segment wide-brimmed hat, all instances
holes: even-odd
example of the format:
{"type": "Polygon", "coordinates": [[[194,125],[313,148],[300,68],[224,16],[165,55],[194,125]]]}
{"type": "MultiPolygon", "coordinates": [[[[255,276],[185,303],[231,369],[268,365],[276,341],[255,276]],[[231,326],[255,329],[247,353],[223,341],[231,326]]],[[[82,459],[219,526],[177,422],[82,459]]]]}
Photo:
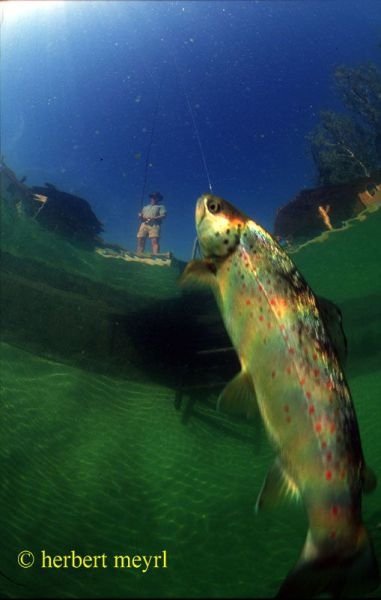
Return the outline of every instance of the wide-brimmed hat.
{"type": "Polygon", "coordinates": [[[161,200],[163,199],[163,195],[159,192],[153,192],[148,195],[150,199],[151,198],[154,198],[160,201],[161,200]]]}

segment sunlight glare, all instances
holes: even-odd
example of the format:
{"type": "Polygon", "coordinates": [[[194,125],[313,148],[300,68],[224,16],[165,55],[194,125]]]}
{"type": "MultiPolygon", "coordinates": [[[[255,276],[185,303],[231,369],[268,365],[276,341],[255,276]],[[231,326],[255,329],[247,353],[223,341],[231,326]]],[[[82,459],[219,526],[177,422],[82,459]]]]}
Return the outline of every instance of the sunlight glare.
{"type": "Polygon", "coordinates": [[[52,11],[65,5],[65,0],[7,0],[1,3],[2,4],[1,9],[3,19],[14,19],[31,15],[31,13],[43,10],[48,10],[52,11]]]}

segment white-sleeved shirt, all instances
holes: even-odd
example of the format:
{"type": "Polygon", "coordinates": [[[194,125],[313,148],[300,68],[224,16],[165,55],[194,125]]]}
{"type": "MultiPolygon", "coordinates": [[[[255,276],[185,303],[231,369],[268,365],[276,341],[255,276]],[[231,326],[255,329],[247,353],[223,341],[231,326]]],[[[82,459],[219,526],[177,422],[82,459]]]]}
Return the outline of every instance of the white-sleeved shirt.
{"type": "MultiPolygon", "coordinates": [[[[159,204],[153,205],[149,204],[149,205],[144,206],[141,212],[142,214],[143,219],[150,219],[150,218],[159,216],[161,217],[165,217],[167,213],[166,214],[166,209],[164,205],[157,205],[159,204]]],[[[159,224],[160,222],[159,220],[155,220],[153,223],[159,224]]]]}

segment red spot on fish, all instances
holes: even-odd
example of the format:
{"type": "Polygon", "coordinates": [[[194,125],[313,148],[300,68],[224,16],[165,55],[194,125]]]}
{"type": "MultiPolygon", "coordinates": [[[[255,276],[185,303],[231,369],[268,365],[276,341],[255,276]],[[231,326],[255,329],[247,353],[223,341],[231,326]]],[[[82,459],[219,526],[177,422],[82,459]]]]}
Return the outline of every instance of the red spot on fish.
{"type": "Polygon", "coordinates": [[[289,348],[289,352],[290,354],[294,354],[295,353],[295,349],[293,348],[289,348]]]}
{"type": "Polygon", "coordinates": [[[336,431],[336,427],[335,423],[331,423],[329,429],[330,433],[334,433],[336,431]]]}
{"type": "Polygon", "coordinates": [[[315,377],[318,377],[320,373],[321,372],[317,369],[314,369],[313,372],[315,377]]]}
{"type": "Polygon", "coordinates": [[[288,405],[284,405],[284,410],[285,412],[289,412],[289,406],[288,405]]]}
{"type": "Polygon", "coordinates": [[[315,407],[312,405],[310,405],[309,410],[309,414],[314,414],[315,412],[315,407]]]}
{"type": "Polygon", "coordinates": [[[327,445],[326,441],[323,441],[321,445],[324,450],[327,446],[327,445]]]}
{"type": "Polygon", "coordinates": [[[288,366],[286,370],[288,374],[291,374],[291,368],[289,367],[288,366]]]}
{"type": "Polygon", "coordinates": [[[331,513],[332,511],[332,515],[336,517],[337,516],[339,512],[339,508],[336,506],[332,506],[331,513]]]}
{"type": "Polygon", "coordinates": [[[264,319],[263,315],[260,315],[259,318],[260,321],[263,321],[264,319]]]}
{"type": "Polygon", "coordinates": [[[307,391],[306,393],[306,397],[309,399],[311,399],[311,392],[307,391]]]}
{"type": "Polygon", "coordinates": [[[303,378],[301,379],[300,380],[300,384],[302,387],[305,383],[305,379],[303,378]]]}
{"type": "Polygon", "coordinates": [[[251,303],[250,299],[247,299],[246,301],[246,305],[250,305],[251,303]]]}
{"type": "Polygon", "coordinates": [[[271,299],[270,303],[271,305],[275,305],[276,303],[277,302],[273,299],[271,299]]]}
{"type": "Polygon", "coordinates": [[[331,461],[332,459],[332,454],[331,452],[327,452],[326,459],[327,457],[327,461],[331,461]]]}
{"type": "Polygon", "coordinates": [[[332,478],[332,472],[329,470],[328,469],[325,473],[325,477],[327,481],[331,480],[332,478]]]}
{"type": "Polygon", "coordinates": [[[327,389],[329,390],[333,390],[333,383],[330,381],[328,381],[326,385],[327,389]]]}
{"type": "Polygon", "coordinates": [[[318,356],[315,352],[313,355],[313,360],[316,361],[317,361],[318,357],[318,356]]]}
{"type": "Polygon", "coordinates": [[[321,432],[322,428],[322,426],[320,422],[319,422],[315,424],[315,431],[319,433],[321,432]]]}

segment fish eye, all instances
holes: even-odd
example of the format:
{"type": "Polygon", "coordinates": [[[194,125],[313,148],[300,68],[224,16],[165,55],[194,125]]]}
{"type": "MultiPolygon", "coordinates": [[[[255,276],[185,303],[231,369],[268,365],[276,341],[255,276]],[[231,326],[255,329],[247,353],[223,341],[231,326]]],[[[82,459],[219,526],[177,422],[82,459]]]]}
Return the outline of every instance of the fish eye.
{"type": "Polygon", "coordinates": [[[207,207],[209,211],[213,214],[215,214],[219,213],[222,209],[222,205],[220,201],[215,199],[208,199],[207,203],[207,207]]]}

